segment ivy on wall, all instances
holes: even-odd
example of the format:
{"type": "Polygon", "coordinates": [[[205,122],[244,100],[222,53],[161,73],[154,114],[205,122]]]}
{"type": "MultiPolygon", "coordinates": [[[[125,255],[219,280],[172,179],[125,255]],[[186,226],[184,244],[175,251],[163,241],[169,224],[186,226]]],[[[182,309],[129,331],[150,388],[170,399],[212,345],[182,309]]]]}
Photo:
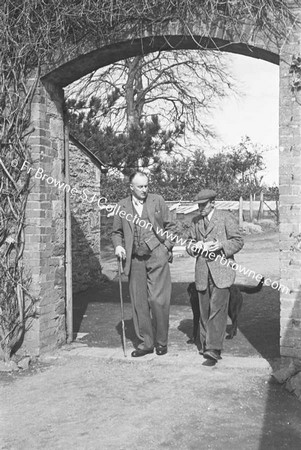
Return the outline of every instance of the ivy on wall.
{"type": "Polygon", "coordinates": [[[292,75],[291,86],[293,92],[297,92],[301,90],[301,57],[299,56],[293,56],[292,61],[289,72],[292,75]]]}
{"type": "Polygon", "coordinates": [[[30,113],[32,100],[39,77],[40,66],[50,68],[64,60],[65,54],[76,50],[78,46],[102,45],[115,41],[125,33],[133,37],[139,36],[143,27],[179,20],[183,25],[183,33],[191,34],[190,27],[191,18],[198,16],[208,23],[222,21],[233,30],[240,27],[243,22],[253,23],[254,29],[261,29],[278,43],[287,33],[288,27],[295,21],[291,1],[275,0],[2,0],[0,15],[0,214],[0,358],[8,360],[23,338],[30,317],[34,314],[33,300],[30,295],[30,274],[25,273],[23,262],[25,215],[26,206],[29,190],[29,176],[22,173],[13,165],[16,159],[30,161],[30,150],[27,140],[32,130],[30,113]],[[29,79],[34,78],[34,82],[29,83],[29,79]]]}

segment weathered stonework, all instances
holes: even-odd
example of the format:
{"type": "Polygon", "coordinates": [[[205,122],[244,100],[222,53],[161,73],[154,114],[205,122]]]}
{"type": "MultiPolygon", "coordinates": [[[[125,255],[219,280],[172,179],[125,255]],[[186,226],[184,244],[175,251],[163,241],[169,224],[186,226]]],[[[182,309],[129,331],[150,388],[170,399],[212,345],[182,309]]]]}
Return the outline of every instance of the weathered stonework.
{"type": "MultiPolygon", "coordinates": [[[[246,24],[233,35],[226,23],[216,22],[205,24],[192,17],[191,26],[194,36],[188,35],[179,21],[172,21],[146,28],[138,38],[127,35],[122,36],[113,42],[95,45],[90,48],[76,47],[65,49],[65,57],[57,67],[44,67],[42,79],[44,85],[40,84],[32,108],[32,119],[35,130],[31,137],[33,164],[35,168],[41,166],[46,173],[54,177],[64,178],[64,148],[63,93],[60,89],[90,72],[124,58],[163,49],[178,49],[217,48],[262,59],[278,64],[280,55],[280,244],[281,283],[291,288],[289,294],[281,293],[281,355],[301,358],[301,313],[300,309],[301,293],[300,279],[301,253],[300,249],[301,225],[300,195],[301,189],[301,99],[291,91],[291,75],[289,71],[293,55],[300,55],[301,28],[293,28],[283,43],[270,42],[264,34],[255,33],[251,24],[246,24]]],[[[27,336],[28,346],[32,335],[34,346],[38,350],[54,347],[65,339],[64,318],[63,312],[65,261],[64,257],[65,229],[64,192],[37,178],[29,200],[27,212],[26,259],[32,273],[32,292],[38,296],[40,316],[27,336]]],[[[76,214],[73,219],[73,225],[79,220],[81,232],[89,230],[88,243],[85,236],[78,242],[77,255],[74,259],[75,289],[81,289],[77,256],[90,247],[95,261],[95,270],[98,270],[99,254],[98,240],[94,226],[96,222],[93,204],[83,210],[78,199],[73,198],[76,214]]],[[[84,273],[88,273],[88,266],[82,266],[84,273]]]]}
{"type": "Polygon", "coordinates": [[[280,161],[279,171],[280,179],[280,203],[279,207],[280,221],[279,251],[281,283],[291,289],[289,294],[282,293],[280,298],[281,302],[280,335],[280,346],[281,356],[301,358],[301,250],[300,246],[301,230],[301,102],[300,93],[292,91],[292,74],[289,73],[293,55],[299,55],[301,51],[300,38],[300,29],[291,32],[281,49],[280,62],[280,125],[279,129],[280,161]]]}
{"type": "Polygon", "coordinates": [[[100,210],[98,206],[98,201],[101,195],[100,190],[100,170],[91,162],[89,158],[73,145],[70,145],[70,183],[78,192],[71,196],[72,238],[72,271],[73,291],[74,293],[85,290],[90,287],[98,286],[102,278],[101,272],[100,239],[100,210]]]}
{"type": "Polygon", "coordinates": [[[65,214],[64,191],[59,190],[54,184],[54,179],[62,181],[64,177],[64,126],[62,118],[63,93],[61,89],[47,89],[40,83],[33,99],[31,117],[34,130],[30,137],[29,142],[31,149],[31,161],[27,163],[23,170],[31,170],[31,189],[26,210],[25,247],[25,262],[27,270],[31,273],[31,293],[36,299],[36,309],[39,316],[33,321],[29,330],[25,336],[23,351],[33,354],[38,354],[44,350],[49,350],[64,342],[66,338],[65,325],[65,275],[65,214]]]}

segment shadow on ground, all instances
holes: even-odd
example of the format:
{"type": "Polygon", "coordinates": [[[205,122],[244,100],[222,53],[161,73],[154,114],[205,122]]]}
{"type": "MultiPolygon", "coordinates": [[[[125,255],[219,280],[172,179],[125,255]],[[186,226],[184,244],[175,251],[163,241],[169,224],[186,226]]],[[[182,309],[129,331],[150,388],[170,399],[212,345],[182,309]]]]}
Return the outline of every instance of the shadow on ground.
{"type": "MultiPolygon", "coordinates": [[[[289,417],[292,401],[295,401],[296,409],[296,415],[301,423],[300,401],[290,398],[290,402],[287,401],[287,394],[283,389],[279,396],[279,385],[275,383],[269,383],[269,388],[267,392],[264,419],[262,427],[261,440],[258,450],[265,450],[271,448],[283,449],[288,448],[297,449],[301,448],[301,432],[296,432],[292,426],[289,417]],[[274,425],[277,421],[277,410],[282,411],[282,421],[276,429],[274,425]],[[274,428],[274,434],[272,431],[274,428]]],[[[299,308],[299,300],[301,297],[301,292],[300,290],[296,298],[295,303],[291,313],[291,318],[297,317],[294,310],[299,308]]],[[[286,338],[290,341],[292,330],[288,328],[286,334],[282,335],[282,343],[285,347],[286,338]]],[[[270,338],[272,336],[267,335],[266,338],[270,338]]],[[[278,340],[279,343],[280,336],[278,340]]]]}
{"type": "MultiPolygon", "coordinates": [[[[265,286],[260,293],[252,294],[243,294],[244,302],[239,321],[238,335],[232,340],[225,340],[224,356],[251,357],[250,368],[252,372],[252,357],[260,356],[269,361],[271,367],[279,361],[279,328],[280,316],[279,293],[271,288],[265,286]]],[[[79,333],[88,333],[81,341],[89,346],[100,347],[122,348],[122,329],[120,315],[119,284],[115,281],[108,281],[99,289],[93,289],[74,295],[74,332],[79,333]]],[[[261,426],[261,433],[258,443],[258,450],[291,448],[295,449],[300,448],[301,439],[296,430],[294,423],[301,414],[300,406],[297,400],[292,397],[279,385],[273,382],[273,378],[261,381],[266,386],[262,392],[255,394],[265,396],[262,400],[265,405],[260,418],[261,426]]],[[[187,354],[194,346],[188,345],[187,341],[192,332],[192,314],[186,289],[189,283],[173,283],[169,341],[174,352],[183,351],[187,354]]],[[[133,325],[130,301],[127,282],[123,282],[122,286],[124,302],[125,322],[125,330],[128,351],[137,344],[133,325]]],[[[249,397],[242,404],[242,412],[251,408],[256,411],[257,406],[252,404],[249,397]]],[[[236,373],[237,383],[243,374],[236,373]]],[[[247,445],[251,442],[246,442],[246,448],[252,448],[247,445]]]]}
{"type": "MultiPolygon", "coordinates": [[[[244,301],[239,320],[238,333],[234,339],[225,341],[224,351],[234,356],[251,356],[260,355],[271,363],[280,356],[279,351],[280,325],[280,310],[279,293],[271,288],[265,286],[260,293],[252,294],[243,294],[244,301]]],[[[82,341],[92,346],[109,347],[120,346],[122,330],[119,291],[119,285],[117,281],[108,281],[99,289],[91,289],[74,296],[74,333],[88,333],[82,341]]],[[[184,348],[192,332],[192,314],[187,293],[188,283],[173,283],[170,323],[170,345],[176,345],[184,348]]],[[[123,282],[122,286],[124,306],[126,338],[134,347],[137,343],[133,326],[129,293],[127,282],[123,282]]]]}

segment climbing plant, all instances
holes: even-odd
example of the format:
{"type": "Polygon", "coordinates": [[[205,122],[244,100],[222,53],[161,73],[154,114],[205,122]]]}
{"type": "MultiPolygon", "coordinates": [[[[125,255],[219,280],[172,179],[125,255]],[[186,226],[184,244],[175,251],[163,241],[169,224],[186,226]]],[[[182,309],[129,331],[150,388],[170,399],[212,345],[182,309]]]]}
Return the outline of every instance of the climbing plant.
{"type": "Polygon", "coordinates": [[[245,22],[252,22],[254,29],[261,29],[278,43],[286,36],[288,28],[294,21],[294,14],[291,8],[292,1],[274,0],[1,0],[0,17],[0,216],[0,346],[3,359],[8,360],[24,335],[30,317],[34,315],[33,300],[29,294],[30,274],[26,273],[23,259],[26,219],[25,213],[30,183],[29,177],[15,167],[15,160],[30,160],[30,150],[27,139],[31,132],[31,104],[39,78],[40,70],[47,73],[47,68],[58,66],[66,54],[75,57],[79,45],[81,49],[100,46],[116,41],[125,34],[140,37],[142,28],[177,20],[182,23],[182,34],[193,35],[189,25],[192,17],[198,16],[208,23],[223,21],[229,29],[235,30],[245,22]]]}

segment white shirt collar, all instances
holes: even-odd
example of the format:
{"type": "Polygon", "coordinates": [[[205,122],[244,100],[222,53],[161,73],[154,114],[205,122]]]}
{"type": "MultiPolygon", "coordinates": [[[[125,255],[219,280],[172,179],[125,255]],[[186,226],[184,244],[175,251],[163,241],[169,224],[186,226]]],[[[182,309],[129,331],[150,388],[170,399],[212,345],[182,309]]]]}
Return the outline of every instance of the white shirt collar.
{"type": "Polygon", "coordinates": [[[133,201],[134,205],[139,205],[137,206],[142,205],[144,204],[144,200],[140,200],[138,199],[134,196],[132,196],[132,203],[133,201]]]}
{"type": "Polygon", "coordinates": [[[213,208],[207,216],[208,220],[210,221],[214,212],[214,210],[213,208]]]}

